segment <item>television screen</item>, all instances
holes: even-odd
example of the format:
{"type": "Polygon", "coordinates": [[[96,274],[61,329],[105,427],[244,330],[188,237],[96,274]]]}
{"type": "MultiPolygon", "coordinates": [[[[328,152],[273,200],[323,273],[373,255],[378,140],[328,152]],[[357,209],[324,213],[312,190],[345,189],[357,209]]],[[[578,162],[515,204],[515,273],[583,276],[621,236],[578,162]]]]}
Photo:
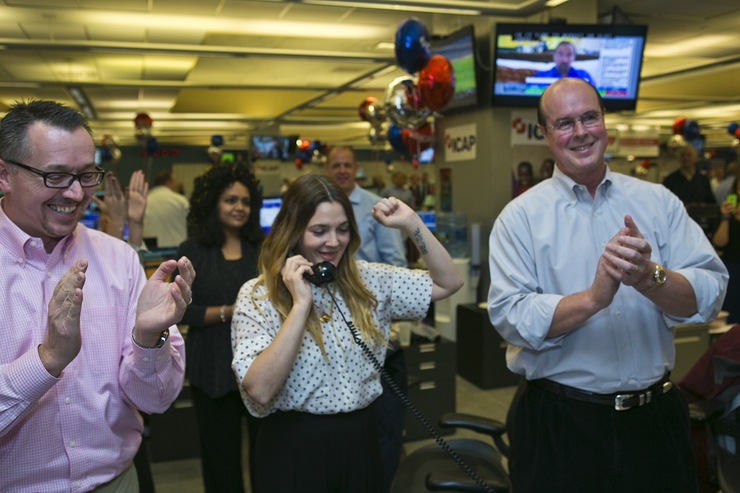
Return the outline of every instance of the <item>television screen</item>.
{"type": "Polygon", "coordinates": [[[566,73],[568,77],[579,77],[592,83],[602,96],[606,108],[615,111],[635,109],[647,27],[631,25],[497,24],[495,36],[493,105],[525,107],[537,106],[539,98],[545,88],[566,73]]]}
{"type": "Polygon", "coordinates": [[[262,206],[260,210],[260,225],[265,233],[269,233],[271,227],[279,211],[282,204],[282,197],[265,197],[262,202],[262,206]]]}
{"type": "Polygon", "coordinates": [[[447,58],[453,68],[455,76],[455,88],[452,100],[448,104],[442,112],[463,108],[474,107],[478,105],[478,91],[477,87],[478,67],[476,60],[476,46],[473,26],[470,25],[447,36],[431,40],[430,50],[432,54],[438,54],[447,58]]]}
{"type": "Polygon", "coordinates": [[[252,135],[250,153],[253,160],[262,159],[269,159],[285,161],[289,159],[294,143],[291,146],[291,138],[285,136],[263,135],[252,135]]]}

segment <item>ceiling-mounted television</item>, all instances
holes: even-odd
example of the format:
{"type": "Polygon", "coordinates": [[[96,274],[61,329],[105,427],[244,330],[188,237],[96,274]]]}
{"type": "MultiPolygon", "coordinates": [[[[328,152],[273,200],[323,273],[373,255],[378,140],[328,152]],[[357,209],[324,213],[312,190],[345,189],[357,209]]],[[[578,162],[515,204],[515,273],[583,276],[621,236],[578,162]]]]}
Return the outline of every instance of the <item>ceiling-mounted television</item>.
{"type": "Polygon", "coordinates": [[[295,150],[295,139],[287,136],[267,135],[251,135],[250,142],[251,145],[250,150],[252,160],[266,159],[270,159],[283,161],[288,160],[295,150]]]}
{"type": "Polygon", "coordinates": [[[626,25],[513,24],[496,24],[494,59],[494,77],[492,101],[494,106],[536,107],[543,91],[563,74],[567,77],[579,77],[592,83],[602,96],[606,109],[614,111],[634,111],[637,102],[640,74],[648,26],[626,25]]]}
{"type": "Polygon", "coordinates": [[[431,54],[438,54],[447,58],[452,66],[455,74],[455,87],[452,99],[441,112],[474,107],[478,106],[478,91],[479,65],[477,61],[477,56],[474,27],[470,25],[445,36],[431,38],[430,48],[431,54]]]}

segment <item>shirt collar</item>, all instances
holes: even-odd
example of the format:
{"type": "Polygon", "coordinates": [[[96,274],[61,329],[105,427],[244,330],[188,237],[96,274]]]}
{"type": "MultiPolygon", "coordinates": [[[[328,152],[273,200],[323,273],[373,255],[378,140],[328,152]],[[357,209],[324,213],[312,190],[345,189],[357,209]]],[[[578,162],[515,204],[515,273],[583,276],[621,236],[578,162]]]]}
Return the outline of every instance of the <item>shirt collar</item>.
{"type": "MultiPolygon", "coordinates": [[[[564,173],[556,166],[553,168],[553,176],[551,177],[564,192],[568,194],[573,198],[576,199],[580,196],[578,190],[583,190],[588,196],[588,192],[583,185],[578,184],[571,178],[564,173]]],[[[613,182],[613,175],[607,163],[604,176],[597,189],[606,192],[613,182]]]]}

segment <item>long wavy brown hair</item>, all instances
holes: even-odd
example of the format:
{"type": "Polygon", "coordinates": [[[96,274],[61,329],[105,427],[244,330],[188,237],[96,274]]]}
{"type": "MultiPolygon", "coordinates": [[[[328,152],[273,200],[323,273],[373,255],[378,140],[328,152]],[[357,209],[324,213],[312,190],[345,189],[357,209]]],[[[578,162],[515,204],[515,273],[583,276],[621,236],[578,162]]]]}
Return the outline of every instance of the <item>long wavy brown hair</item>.
{"type": "MultiPolygon", "coordinates": [[[[303,175],[291,184],[284,196],[283,202],[269,233],[263,243],[258,262],[258,266],[260,275],[254,289],[263,284],[267,289],[267,297],[283,319],[287,317],[293,303],[292,298],[282,279],[281,271],[287,257],[293,255],[305,231],[319,204],[326,202],[340,203],[349,221],[350,238],[347,248],[337,267],[337,274],[334,285],[348,306],[351,319],[361,335],[362,339],[377,345],[385,344],[383,335],[373,322],[372,315],[377,306],[377,300],[362,282],[354,256],[360,246],[360,239],[351,204],[346,194],[328,177],[316,175],[303,175]]],[[[326,357],[318,313],[312,307],[307,324],[307,330],[326,357]]],[[[253,290],[252,295],[253,301],[256,295],[253,290]]]]}

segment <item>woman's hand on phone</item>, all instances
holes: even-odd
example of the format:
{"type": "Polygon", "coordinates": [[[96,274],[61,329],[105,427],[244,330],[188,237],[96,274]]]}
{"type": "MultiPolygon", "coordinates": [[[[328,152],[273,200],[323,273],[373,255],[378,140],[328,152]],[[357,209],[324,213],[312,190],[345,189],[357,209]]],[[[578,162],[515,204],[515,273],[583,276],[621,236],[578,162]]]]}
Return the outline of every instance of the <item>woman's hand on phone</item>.
{"type": "Polygon", "coordinates": [[[311,263],[301,255],[294,255],[287,258],[285,263],[281,271],[282,279],[293,299],[294,304],[305,304],[310,305],[312,302],[312,295],[309,282],[305,279],[304,274],[312,274],[311,263]]]}

